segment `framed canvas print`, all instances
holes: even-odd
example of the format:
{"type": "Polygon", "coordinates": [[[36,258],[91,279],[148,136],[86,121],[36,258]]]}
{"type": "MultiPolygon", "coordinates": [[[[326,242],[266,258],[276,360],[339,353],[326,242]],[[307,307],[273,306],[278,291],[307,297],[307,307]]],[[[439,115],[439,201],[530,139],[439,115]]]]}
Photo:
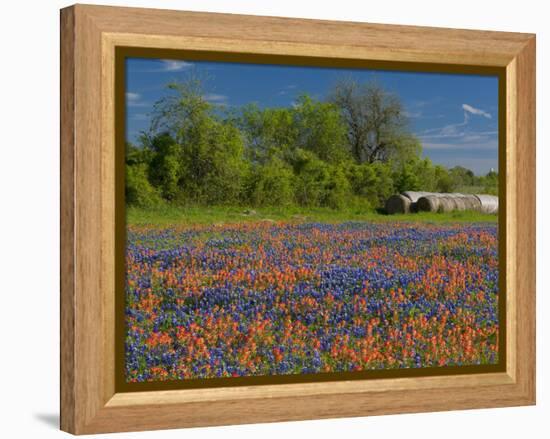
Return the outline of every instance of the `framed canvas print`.
{"type": "Polygon", "coordinates": [[[77,434],[535,404],[535,36],[523,34],[77,5],[61,10],[61,429],[77,434]]]}

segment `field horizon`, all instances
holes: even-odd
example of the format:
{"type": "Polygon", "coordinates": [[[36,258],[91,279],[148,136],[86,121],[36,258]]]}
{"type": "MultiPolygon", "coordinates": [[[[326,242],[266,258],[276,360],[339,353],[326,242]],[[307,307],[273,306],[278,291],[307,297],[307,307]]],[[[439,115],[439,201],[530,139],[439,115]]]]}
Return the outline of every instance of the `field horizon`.
{"type": "Polygon", "coordinates": [[[331,223],[353,221],[390,222],[405,222],[415,223],[422,222],[445,223],[483,222],[494,223],[498,222],[498,215],[484,213],[475,211],[434,212],[420,212],[412,214],[398,214],[390,215],[373,210],[354,208],[336,210],[329,208],[318,207],[314,208],[294,207],[289,208],[233,206],[177,206],[167,205],[154,208],[143,208],[128,206],[126,210],[126,222],[131,225],[163,225],[225,223],[252,222],[292,222],[296,223],[305,222],[327,222],[331,223]]]}

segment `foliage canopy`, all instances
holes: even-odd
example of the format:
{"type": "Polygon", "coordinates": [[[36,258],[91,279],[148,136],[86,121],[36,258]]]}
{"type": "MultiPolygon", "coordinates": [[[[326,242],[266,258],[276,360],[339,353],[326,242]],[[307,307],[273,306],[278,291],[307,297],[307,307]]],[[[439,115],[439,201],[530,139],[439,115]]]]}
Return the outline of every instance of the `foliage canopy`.
{"type": "Polygon", "coordinates": [[[208,102],[204,79],[191,74],[186,81],[167,84],[168,94],[154,105],[150,130],[141,135],[137,146],[128,143],[126,147],[126,199],[128,204],[140,207],[153,207],[163,203],[174,205],[235,205],[280,207],[297,206],[341,209],[352,206],[368,209],[377,208],[393,193],[408,190],[451,192],[458,189],[465,192],[472,190],[497,193],[498,175],[494,172],[480,178],[464,167],[448,169],[421,157],[421,143],[408,127],[407,117],[399,98],[373,83],[360,84],[350,79],[342,80],[335,85],[327,100],[322,101],[305,94],[299,95],[292,107],[262,108],[255,104],[230,109],[208,102]]]}

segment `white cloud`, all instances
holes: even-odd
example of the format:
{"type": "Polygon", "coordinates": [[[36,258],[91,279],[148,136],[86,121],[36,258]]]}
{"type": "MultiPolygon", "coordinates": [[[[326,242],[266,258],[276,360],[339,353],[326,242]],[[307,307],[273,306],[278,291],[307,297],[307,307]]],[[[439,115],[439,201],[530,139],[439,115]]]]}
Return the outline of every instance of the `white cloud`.
{"type": "Polygon", "coordinates": [[[475,140],[471,139],[465,139],[459,143],[433,142],[427,142],[422,144],[423,150],[473,150],[471,149],[480,150],[498,150],[498,140],[496,139],[484,138],[480,137],[475,140]]]}
{"type": "Polygon", "coordinates": [[[486,118],[491,119],[492,117],[490,113],[486,112],[483,110],[479,109],[467,104],[462,104],[462,108],[465,112],[465,116],[469,113],[476,115],[482,116],[486,118]]]}
{"type": "Polygon", "coordinates": [[[174,60],[162,59],[157,61],[150,67],[132,69],[132,72],[137,73],[155,73],[178,72],[187,70],[193,67],[195,63],[184,61],[174,60]]]}
{"type": "Polygon", "coordinates": [[[468,118],[465,113],[464,121],[460,123],[453,124],[449,124],[442,127],[439,127],[426,130],[420,134],[420,138],[439,138],[460,137],[464,136],[464,132],[462,129],[462,127],[466,126],[468,122],[468,118]]]}
{"type": "Polygon", "coordinates": [[[286,95],[290,93],[297,88],[297,85],[293,84],[290,84],[285,86],[276,94],[281,95],[286,95]]]}
{"type": "Polygon", "coordinates": [[[456,148],[456,144],[452,143],[423,143],[421,147],[425,150],[439,150],[454,149],[456,148]]]}
{"type": "Polygon", "coordinates": [[[420,139],[433,139],[456,138],[461,138],[465,140],[469,137],[470,142],[474,140],[471,136],[482,136],[484,137],[498,134],[497,131],[475,132],[470,132],[468,129],[470,118],[469,114],[479,115],[491,120],[491,114],[466,104],[462,104],[462,108],[464,117],[463,121],[459,123],[451,124],[436,128],[428,129],[419,134],[420,139]]]}
{"type": "Polygon", "coordinates": [[[406,117],[411,118],[418,118],[422,117],[422,112],[420,111],[415,111],[417,112],[411,111],[403,111],[403,115],[406,117]]]}
{"type": "Polygon", "coordinates": [[[228,96],[220,94],[210,93],[204,95],[204,99],[209,102],[214,103],[223,103],[227,102],[228,98],[228,96]]]}
{"type": "Polygon", "coordinates": [[[484,150],[495,151],[495,156],[498,156],[498,131],[490,128],[485,130],[472,130],[470,123],[470,118],[469,114],[479,114],[486,118],[490,118],[485,115],[483,111],[464,104],[462,108],[464,112],[464,117],[463,121],[458,123],[445,125],[440,127],[429,129],[419,134],[423,149],[428,151],[459,150],[484,150]]]}
{"type": "Polygon", "coordinates": [[[188,62],[184,61],[170,60],[161,60],[162,64],[162,71],[169,72],[176,72],[185,70],[190,68],[195,64],[188,62]]]}
{"type": "Polygon", "coordinates": [[[465,133],[465,134],[462,139],[463,142],[472,142],[483,141],[487,139],[488,138],[498,138],[495,136],[498,136],[498,131],[487,131],[483,132],[471,132],[465,133]]]}
{"type": "Polygon", "coordinates": [[[127,100],[130,101],[136,101],[140,99],[141,97],[141,95],[139,93],[127,92],[126,95],[127,100]]]}
{"type": "Polygon", "coordinates": [[[126,99],[128,107],[147,107],[150,105],[149,104],[141,100],[142,98],[141,94],[133,92],[126,92],[126,99]]]}

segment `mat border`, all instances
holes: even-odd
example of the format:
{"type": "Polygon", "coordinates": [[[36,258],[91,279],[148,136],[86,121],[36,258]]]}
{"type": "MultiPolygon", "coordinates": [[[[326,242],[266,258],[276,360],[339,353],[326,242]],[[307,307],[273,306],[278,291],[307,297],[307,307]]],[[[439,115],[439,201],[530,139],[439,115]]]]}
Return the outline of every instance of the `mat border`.
{"type": "Polygon", "coordinates": [[[535,404],[535,36],[524,34],[232,15],[83,5],[77,5],[61,10],[61,429],[75,434],[261,422],[535,404]],[[120,227],[120,210],[116,208],[121,186],[116,168],[115,78],[117,50],[170,50],[174,55],[192,52],[199,56],[259,58],[285,60],[325,61],[334,66],[349,62],[377,68],[394,68],[425,71],[430,64],[436,71],[475,72],[488,71],[500,74],[499,102],[505,102],[505,111],[500,111],[499,126],[504,121],[505,142],[501,141],[499,165],[502,211],[498,222],[506,228],[504,251],[506,304],[505,371],[444,376],[401,377],[322,382],[270,384],[176,390],[120,391],[115,378],[115,338],[116,232],[120,227]]]}

